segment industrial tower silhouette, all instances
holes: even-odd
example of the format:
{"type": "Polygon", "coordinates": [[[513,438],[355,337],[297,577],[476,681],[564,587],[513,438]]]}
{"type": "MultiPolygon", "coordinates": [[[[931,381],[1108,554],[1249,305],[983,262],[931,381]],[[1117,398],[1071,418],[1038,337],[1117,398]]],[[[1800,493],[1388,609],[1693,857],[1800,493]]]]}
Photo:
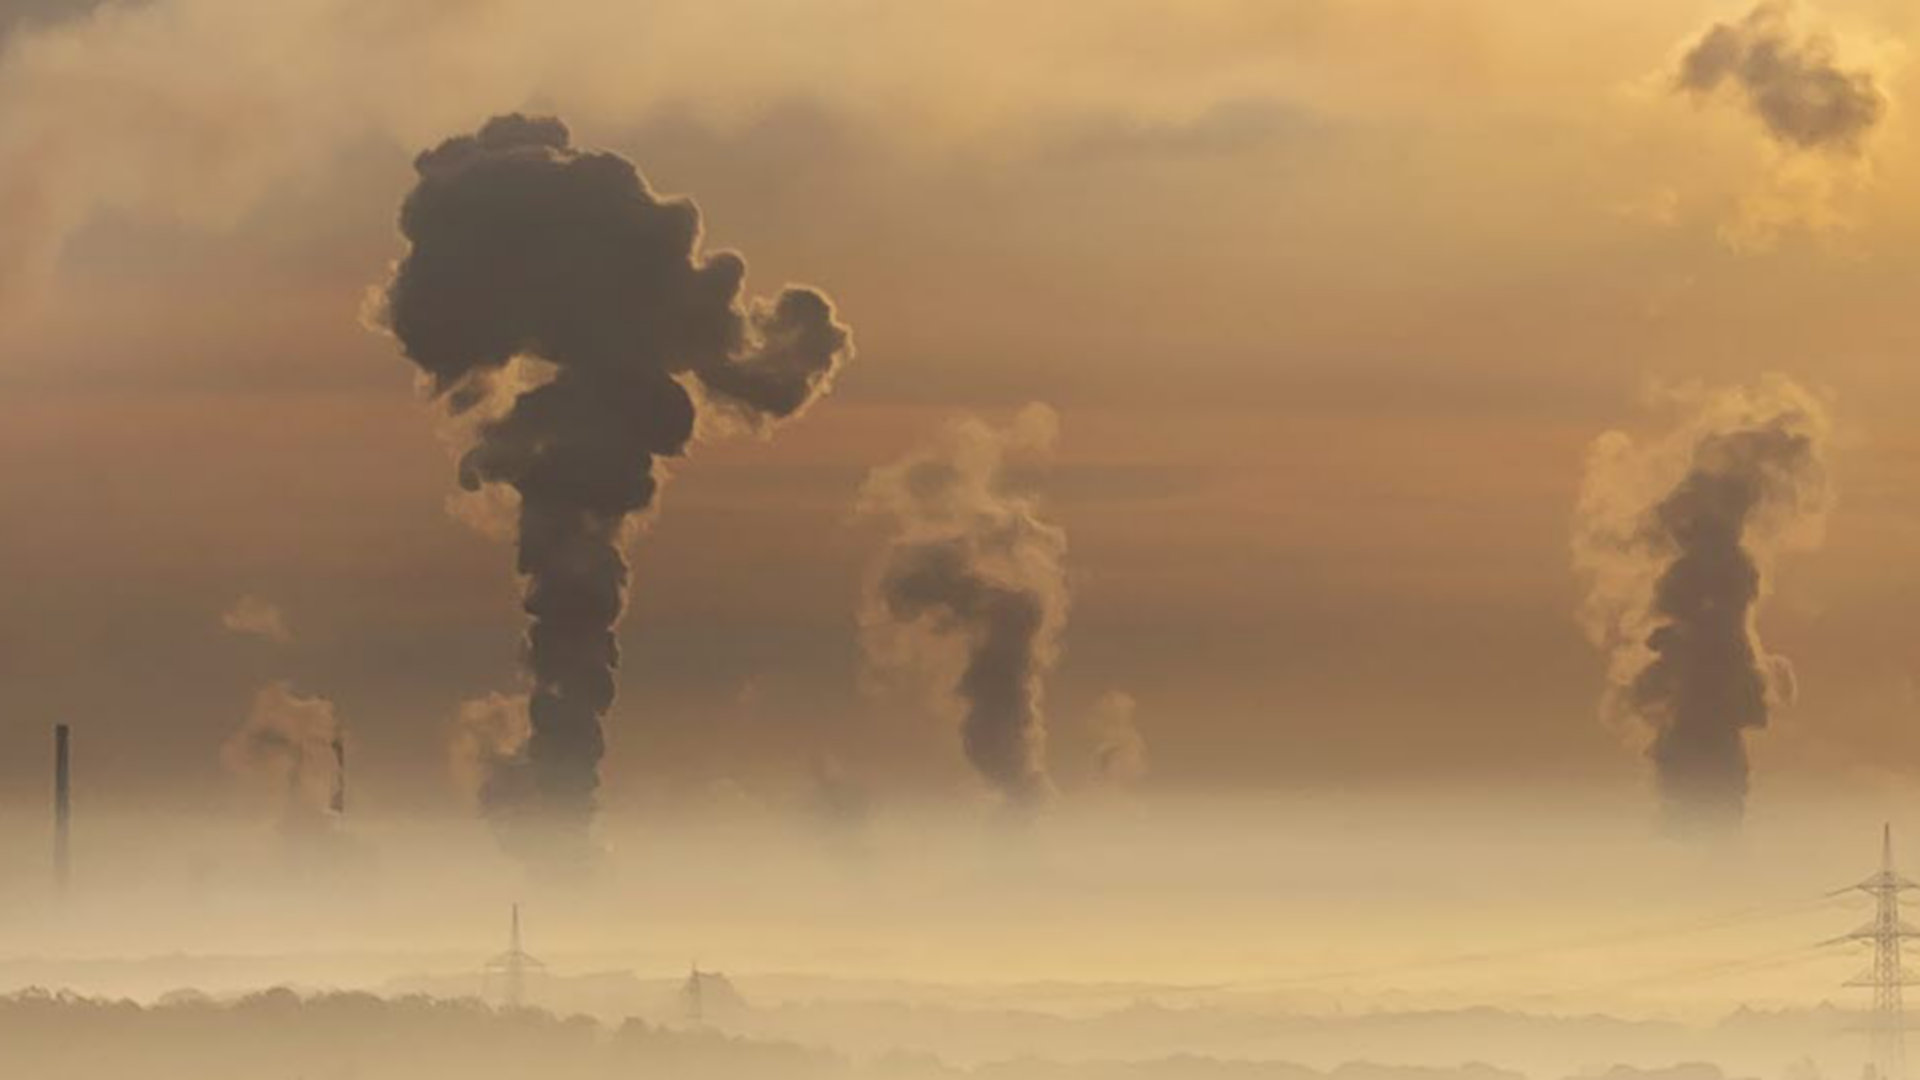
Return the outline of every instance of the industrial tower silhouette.
{"type": "Polygon", "coordinates": [[[54,825],[52,866],[56,890],[64,897],[70,889],[71,871],[70,835],[71,831],[71,730],[69,725],[62,723],[55,726],[54,825]]]}
{"type": "Polygon", "coordinates": [[[705,1020],[704,986],[707,974],[701,971],[696,962],[690,966],[690,974],[683,984],[681,992],[681,1001],[684,1017],[689,1024],[697,1026],[703,1024],[705,1020]]]}
{"type": "Polygon", "coordinates": [[[546,965],[523,950],[522,943],[519,903],[512,904],[509,947],[507,951],[495,957],[485,965],[486,991],[497,989],[500,999],[506,1007],[516,1009],[525,1005],[528,979],[529,975],[544,972],[546,965]]]}
{"type": "Polygon", "coordinates": [[[1902,943],[1905,938],[1920,936],[1920,932],[1900,918],[1900,894],[1920,885],[1899,875],[1895,869],[1890,824],[1884,826],[1881,870],[1877,874],[1856,885],[1838,891],[1835,895],[1858,891],[1874,897],[1876,905],[1874,920],[1838,940],[1872,943],[1873,952],[1871,969],[1844,985],[1872,989],[1872,1007],[1864,1027],[1870,1038],[1873,1073],[1881,1080],[1906,1080],[1905,1028],[1902,988],[1909,982],[1903,963],[1902,943]]]}

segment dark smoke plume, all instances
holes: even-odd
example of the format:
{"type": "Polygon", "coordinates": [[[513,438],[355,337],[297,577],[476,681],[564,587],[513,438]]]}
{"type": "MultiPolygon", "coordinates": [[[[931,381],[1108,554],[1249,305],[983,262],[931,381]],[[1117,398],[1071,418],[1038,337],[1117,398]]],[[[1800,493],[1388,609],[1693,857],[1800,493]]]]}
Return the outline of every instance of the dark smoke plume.
{"type": "Polygon", "coordinates": [[[1796,34],[1789,17],[1789,5],[1779,0],[1764,0],[1739,22],[1715,24],[1685,53],[1675,80],[1678,89],[1699,96],[1709,95],[1727,83],[1735,87],[1775,141],[1797,148],[1855,152],[1885,111],[1885,99],[1871,72],[1842,68],[1830,39],[1820,34],[1796,34]]]}
{"type": "Polygon", "coordinates": [[[914,667],[931,672],[960,706],[964,752],[975,769],[1013,808],[1031,808],[1045,801],[1053,792],[1045,765],[1044,678],[1056,660],[1058,638],[1067,616],[1068,594],[1063,568],[1065,533],[1039,517],[1034,500],[1007,490],[1004,472],[1010,456],[1048,451],[1058,424],[1053,411],[1043,405],[1029,405],[1006,430],[966,417],[950,424],[937,444],[871,473],[862,492],[862,509],[892,517],[896,530],[869,581],[864,624],[869,660],[879,667],[914,667]]]}
{"type": "Polygon", "coordinates": [[[1792,700],[1794,688],[1791,665],[1762,646],[1755,619],[1779,551],[1818,544],[1830,499],[1825,462],[1830,423],[1821,400],[1778,377],[1754,389],[1729,391],[1700,400],[1696,414],[1664,441],[1639,446],[1619,431],[1603,436],[1593,448],[1576,524],[1575,561],[1592,582],[1586,609],[1590,636],[1612,655],[1608,714],[1637,721],[1652,736],[1648,747],[1666,822],[1678,833],[1723,833],[1739,826],[1750,783],[1745,734],[1766,727],[1772,707],[1792,700]]]}
{"type": "Polygon", "coordinates": [[[498,821],[554,825],[581,842],[595,807],[604,718],[615,696],[616,626],[624,608],[628,571],[623,548],[635,516],[652,506],[661,479],[655,460],[683,454],[704,409],[707,423],[765,427],[800,412],[825,391],[852,347],[827,298],[810,288],[787,288],[769,302],[742,298],[746,262],[735,252],[700,253],[700,213],[690,200],[655,196],[631,163],[614,153],[576,149],[558,119],[507,115],[419,155],[417,185],[404,202],[399,225],[410,246],[385,293],[385,322],[448,412],[472,434],[458,471],[463,489],[500,485],[513,493],[518,572],[525,578],[530,731],[524,745],[499,763],[482,792],[498,821]]]}

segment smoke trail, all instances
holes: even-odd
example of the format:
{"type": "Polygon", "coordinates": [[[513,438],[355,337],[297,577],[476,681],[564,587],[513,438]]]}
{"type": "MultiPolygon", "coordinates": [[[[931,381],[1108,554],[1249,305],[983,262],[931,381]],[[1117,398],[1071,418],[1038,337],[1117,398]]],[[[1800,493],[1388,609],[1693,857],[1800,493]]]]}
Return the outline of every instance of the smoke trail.
{"type": "Polygon", "coordinates": [[[1095,740],[1094,755],[1097,776],[1106,783],[1118,786],[1130,785],[1142,779],[1150,769],[1147,743],[1135,720],[1138,704],[1133,695],[1120,691],[1109,691],[1096,702],[1090,717],[1090,727],[1095,740]]]}
{"type": "Polygon", "coordinates": [[[1008,429],[997,429],[969,416],[950,423],[935,444],[869,474],[861,496],[862,511],[892,516],[896,530],[869,580],[863,623],[868,659],[877,667],[913,666],[948,681],[962,713],[962,742],[968,761],[1011,806],[1028,809],[1044,801],[1053,791],[1045,766],[1044,678],[1056,660],[1058,638],[1068,613],[1068,592],[1063,569],[1065,533],[1039,517],[1034,501],[1005,487],[1008,459],[1020,454],[1046,454],[1057,432],[1057,417],[1049,407],[1029,404],[1008,429]]]}
{"type": "Polygon", "coordinates": [[[1824,402],[1790,381],[1776,376],[1754,387],[1697,396],[1694,414],[1662,441],[1638,444],[1620,431],[1603,435],[1592,448],[1575,524],[1574,563],[1591,583],[1583,613],[1591,640],[1610,653],[1610,688],[1603,708],[1610,717],[1630,719],[1645,727],[1666,823],[1677,832],[1724,832],[1739,826],[1750,779],[1744,735],[1767,725],[1771,707],[1791,701],[1795,689],[1787,659],[1765,651],[1755,617],[1770,588],[1773,563],[1781,551],[1818,546],[1831,496],[1824,462],[1831,425],[1824,402]]]}
{"type": "Polygon", "coordinates": [[[258,691],[247,719],[222,747],[222,760],[234,773],[267,781],[285,793],[284,824],[291,832],[324,827],[340,809],[339,753],[344,736],[332,703],[324,698],[298,695],[286,682],[275,682],[258,691]]]}
{"type": "Polygon", "coordinates": [[[659,482],[653,462],[685,451],[703,405],[710,422],[764,428],[799,412],[821,395],[850,351],[850,336],[823,295],[807,288],[785,288],[773,301],[742,302],[746,262],[734,252],[699,253],[700,216],[692,201],[656,197],[630,162],[612,153],[576,149],[560,120],[504,115],[419,155],[419,180],[400,213],[400,229],[410,244],[383,298],[386,324],[452,416],[482,412],[458,471],[463,489],[502,484],[516,494],[517,570],[525,579],[530,732],[524,746],[484,788],[496,819],[563,826],[546,839],[582,845],[595,804],[604,717],[615,698],[616,625],[624,608],[628,569],[623,550],[634,515],[652,506],[659,482]]]}

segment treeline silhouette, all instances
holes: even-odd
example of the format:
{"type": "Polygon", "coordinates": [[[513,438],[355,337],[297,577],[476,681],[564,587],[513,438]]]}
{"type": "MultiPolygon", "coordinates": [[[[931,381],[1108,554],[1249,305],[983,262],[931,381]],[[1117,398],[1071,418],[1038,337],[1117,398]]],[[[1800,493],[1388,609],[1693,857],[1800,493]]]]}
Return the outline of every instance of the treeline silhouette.
{"type": "MultiPolygon", "coordinates": [[[[862,1061],[789,1042],[736,1037],[706,1028],[669,1028],[634,1020],[611,1026],[583,1016],[563,1016],[537,1009],[496,1009],[478,1001],[415,996],[383,998],[363,993],[303,994],[276,988],[225,1002],[183,991],[151,1005],[32,990],[0,998],[0,1078],[7,1080],[605,1080],[643,1078],[666,1080],[1528,1080],[1522,1073],[1478,1063],[1449,1068],[1351,1063],[1326,1071],[1280,1061],[1244,1061],[1192,1054],[1135,1061],[1057,1061],[1028,1057],[962,1068],[928,1054],[900,1051],[862,1061]]],[[[1720,1070],[1708,1064],[1665,1070],[1614,1069],[1603,1080],[1726,1080],[1720,1070]]],[[[1392,1048],[1383,1046],[1363,1056],[1389,1057],[1392,1048]]]]}
{"type": "Polygon", "coordinates": [[[703,1030],[669,1030],[633,1020],[613,1029],[585,1017],[563,1017],[535,1009],[498,1010],[476,1001],[413,997],[386,999],[363,993],[332,993],[307,996],[278,988],[224,1003],[180,993],[152,1006],[32,990],[0,999],[0,1076],[13,1080],[521,1080],[601,1080],[632,1077],[719,1078],[771,1077],[813,1080],[846,1075],[846,1064],[837,1057],[790,1044],[742,1040],[703,1030]]]}

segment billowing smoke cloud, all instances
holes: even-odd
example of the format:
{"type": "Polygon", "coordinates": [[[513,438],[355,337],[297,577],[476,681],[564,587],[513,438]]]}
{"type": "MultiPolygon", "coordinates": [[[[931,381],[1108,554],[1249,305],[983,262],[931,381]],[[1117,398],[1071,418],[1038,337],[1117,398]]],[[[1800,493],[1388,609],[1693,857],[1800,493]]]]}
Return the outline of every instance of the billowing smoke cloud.
{"type": "Polygon", "coordinates": [[[1787,659],[1768,653],[1758,634],[1756,611],[1770,590],[1773,565],[1781,551],[1818,545],[1831,499],[1826,460],[1831,424],[1823,401],[1790,381],[1776,376],[1755,387],[1687,397],[1694,412],[1666,438],[1639,444],[1620,431],[1605,434],[1593,446],[1575,524],[1575,566],[1590,579],[1584,613],[1590,637],[1610,654],[1610,689],[1604,707],[1609,717],[1632,721],[1651,736],[1648,748],[1666,821],[1679,832],[1723,832],[1739,826],[1749,788],[1746,733],[1765,727],[1772,707],[1792,700],[1795,685],[1787,659]]]}
{"type": "Polygon", "coordinates": [[[224,744],[221,757],[229,769],[241,776],[256,779],[284,793],[284,824],[292,831],[324,826],[342,809],[340,766],[344,736],[332,703],[323,697],[299,695],[285,682],[275,682],[259,690],[246,721],[224,744]]]}
{"type": "Polygon", "coordinates": [[[1790,19],[1790,6],[1781,0],[1764,0],[1739,22],[1714,24],[1684,55],[1675,81],[1679,89],[1697,96],[1709,95],[1727,84],[1734,87],[1774,140],[1794,148],[1856,152],[1885,111],[1885,99],[1870,71],[1846,69],[1839,64],[1832,41],[1826,35],[1797,33],[1790,19]]]}
{"type": "Polygon", "coordinates": [[[293,637],[284,612],[277,604],[251,594],[242,596],[221,615],[222,626],[235,633],[258,637],[277,644],[291,644],[293,637]]]}
{"type": "Polygon", "coordinates": [[[732,251],[701,255],[699,213],[690,200],[658,198],[629,162],[615,154],[576,149],[560,120],[504,115],[419,155],[419,181],[401,210],[400,229],[411,245],[386,292],[386,323],[450,414],[485,413],[458,468],[462,488],[502,485],[516,495],[517,570],[525,579],[530,732],[524,746],[483,789],[493,813],[564,826],[581,842],[595,805],[605,715],[613,702],[618,655],[614,629],[624,609],[628,570],[623,551],[634,517],[652,506],[660,480],[655,461],[684,452],[702,407],[715,422],[760,428],[798,413],[826,391],[851,339],[823,294],[791,286],[770,301],[742,299],[746,262],[732,251]]]}
{"type": "Polygon", "coordinates": [[[881,668],[915,667],[931,675],[962,713],[962,744],[969,763],[1012,807],[1030,808],[1046,800],[1052,790],[1045,763],[1044,681],[1055,661],[1070,599],[1063,569],[1065,532],[1040,517],[1035,501],[1008,488],[1007,467],[1018,456],[1047,454],[1057,433],[1057,417],[1049,407],[1029,404],[1008,428],[998,429],[970,416],[950,423],[935,444],[869,474],[861,496],[862,511],[890,516],[895,530],[869,581],[863,621],[869,662],[881,668]]]}
{"type": "Polygon", "coordinates": [[[1093,736],[1096,773],[1102,781],[1114,785],[1130,785],[1144,778],[1150,768],[1147,742],[1136,724],[1137,700],[1130,694],[1119,691],[1109,691],[1096,702],[1090,715],[1089,725],[1093,736]]]}

